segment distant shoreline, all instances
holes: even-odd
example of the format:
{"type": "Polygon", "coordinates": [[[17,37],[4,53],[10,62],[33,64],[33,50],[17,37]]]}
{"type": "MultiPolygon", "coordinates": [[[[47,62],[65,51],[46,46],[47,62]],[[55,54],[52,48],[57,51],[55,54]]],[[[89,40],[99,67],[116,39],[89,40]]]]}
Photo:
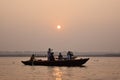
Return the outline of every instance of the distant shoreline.
{"type": "MultiPolygon", "coordinates": [[[[45,51],[41,51],[37,52],[33,51],[0,51],[0,57],[29,57],[33,54],[37,55],[35,56],[38,57],[47,57],[47,52],[45,51]]],[[[120,57],[120,51],[119,53],[109,52],[73,52],[75,56],[84,57],[120,57]]],[[[66,51],[62,52],[61,52],[63,56],[66,56],[67,51],[66,53],[66,51]]],[[[58,56],[58,53],[60,52],[54,52],[54,55],[57,56],[58,56]]]]}
{"type": "MultiPolygon", "coordinates": [[[[76,55],[74,56],[83,57],[120,57],[120,55],[76,55]]],[[[24,55],[20,56],[22,55],[0,55],[0,57],[30,57],[32,55],[26,55],[28,56],[24,55]]],[[[48,57],[46,56],[42,55],[44,56],[35,56],[38,57],[48,57]]],[[[55,56],[57,56],[56,54],[55,56]]],[[[65,55],[64,54],[64,56],[65,56],[65,55]]]]}

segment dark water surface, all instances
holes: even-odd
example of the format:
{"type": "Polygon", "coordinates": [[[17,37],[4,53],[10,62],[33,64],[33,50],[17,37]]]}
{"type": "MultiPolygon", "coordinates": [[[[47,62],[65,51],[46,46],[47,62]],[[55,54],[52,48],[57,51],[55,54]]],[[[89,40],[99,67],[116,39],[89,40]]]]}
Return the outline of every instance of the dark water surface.
{"type": "Polygon", "coordinates": [[[56,67],[40,66],[26,66],[21,63],[21,60],[26,60],[30,58],[26,57],[0,57],[0,80],[120,80],[120,57],[90,57],[90,59],[85,65],[85,67],[56,67]]]}

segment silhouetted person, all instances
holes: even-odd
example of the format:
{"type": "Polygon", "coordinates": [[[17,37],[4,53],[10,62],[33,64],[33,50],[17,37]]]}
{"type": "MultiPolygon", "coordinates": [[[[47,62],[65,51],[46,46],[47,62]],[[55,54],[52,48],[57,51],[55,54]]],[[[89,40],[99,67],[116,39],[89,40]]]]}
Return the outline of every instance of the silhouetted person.
{"type": "Polygon", "coordinates": [[[58,59],[58,60],[62,60],[63,58],[62,54],[60,53],[59,52],[58,59]]]}
{"type": "Polygon", "coordinates": [[[32,56],[31,55],[30,61],[34,61],[35,59],[35,55],[33,53],[32,56]]]}
{"type": "Polygon", "coordinates": [[[54,52],[52,52],[50,57],[50,61],[55,61],[54,54],[54,52]]]}
{"type": "Polygon", "coordinates": [[[54,51],[53,53],[51,48],[49,48],[48,51],[48,61],[54,61],[55,60],[54,57],[54,51]]]}
{"type": "Polygon", "coordinates": [[[68,51],[67,55],[67,59],[70,60],[72,59],[73,53],[70,51],[68,51]]]}
{"type": "Polygon", "coordinates": [[[51,51],[51,48],[49,48],[47,54],[48,54],[47,58],[48,56],[48,61],[50,61],[51,53],[52,49],[51,51]]]}

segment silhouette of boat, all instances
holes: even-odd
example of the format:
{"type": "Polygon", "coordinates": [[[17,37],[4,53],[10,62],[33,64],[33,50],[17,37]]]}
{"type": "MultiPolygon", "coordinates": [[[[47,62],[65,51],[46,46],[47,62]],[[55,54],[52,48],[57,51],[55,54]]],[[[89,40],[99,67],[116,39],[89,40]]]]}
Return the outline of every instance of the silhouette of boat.
{"type": "Polygon", "coordinates": [[[33,66],[31,65],[40,66],[81,66],[86,63],[89,59],[90,58],[86,58],[82,59],[81,57],[81,59],[67,60],[57,60],[53,61],[41,60],[29,61],[31,60],[24,61],[20,61],[25,65],[29,65],[33,66]]]}

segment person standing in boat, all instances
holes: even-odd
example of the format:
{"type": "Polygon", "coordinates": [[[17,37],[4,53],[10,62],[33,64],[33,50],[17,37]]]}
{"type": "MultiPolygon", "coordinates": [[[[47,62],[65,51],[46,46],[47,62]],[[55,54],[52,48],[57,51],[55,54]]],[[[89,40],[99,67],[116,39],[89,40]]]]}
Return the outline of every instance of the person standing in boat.
{"type": "Polygon", "coordinates": [[[58,56],[58,60],[62,60],[63,58],[62,53],[61,55],[61,51],[58,56]]]}
{"type": "Polygon", "coordinates": [[[47,54],[48,52],[48,61],[52,61],[54,57],[53,54],[55,53],[53,53],[51,48],[49,48],[47,54]]]}

